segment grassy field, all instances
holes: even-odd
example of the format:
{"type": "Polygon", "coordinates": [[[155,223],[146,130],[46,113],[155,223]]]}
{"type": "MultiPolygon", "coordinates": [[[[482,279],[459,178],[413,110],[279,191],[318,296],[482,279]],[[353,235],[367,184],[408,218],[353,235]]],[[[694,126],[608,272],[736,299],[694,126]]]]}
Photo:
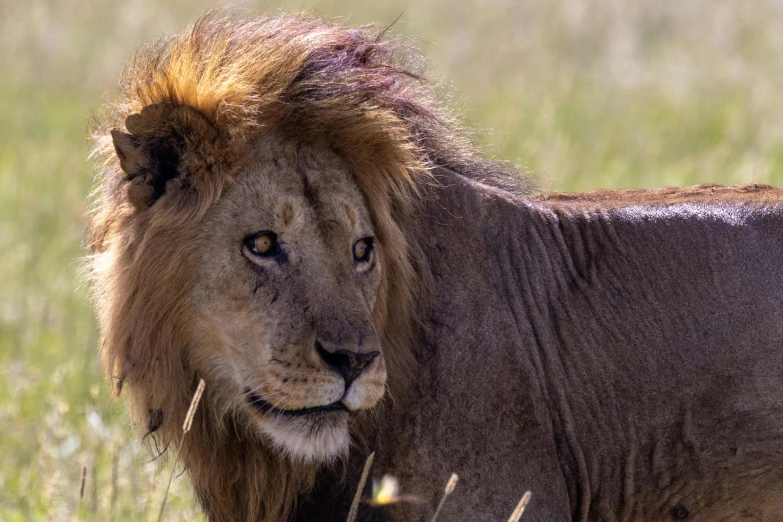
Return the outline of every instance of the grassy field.
{"type": "MultiPolygon", "coordinates": [[[[543,189],[568,190],[715,183],[783,183],[783,7],[776,1],[732,2],[653,0],[555,0],[548,2],[509,0],[439,0],[371,2],[302,0],[284,3],[270,1],[240,4],[250,12],[307,11],[335,17],[349,24],[388,23],[403,14],[394,31],[410,37],[432,62],[431,77],[449,83],[453,106],[478,133],[476,138],[490,151],[538,174],[543,189]]],[[[154,516],[165,484],[156,465],[131,434],[122,405],[112,400],[97,363],[97,333],[85,286],[78,275],[84,240],[84,216],[93,176],[86,133],[88,115],[111,95],[124,62],[139,43],[185,27],[214,3],[201,0],[152,1],[56,0],[0,1],[0,420],[0,520],[140,520],[154,516]],[[80,496],[81,473],[85,472],[85,488],[80,496]]],[[[167,508],[168,520],[200,518],[183,476],[175,480],[167,508]]]]}

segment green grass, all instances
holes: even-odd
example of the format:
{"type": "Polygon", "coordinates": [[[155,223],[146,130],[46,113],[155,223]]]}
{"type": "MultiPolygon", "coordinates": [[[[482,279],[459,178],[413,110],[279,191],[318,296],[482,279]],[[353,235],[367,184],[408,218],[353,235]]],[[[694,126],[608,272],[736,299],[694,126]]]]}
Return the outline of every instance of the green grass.
{"type": "MultiPolygon", "coordinates": [[[[560,190],[695,184],[702,182],[783,184],[783,75],[779,66],[783,61],[783,13],[771,0],[719,4],[706,0],[678,4],[647,0],[628,2],[562,0],[539,2],[430,0],[426,2],[303,1],[282,3],[270,1],[244,5],[251,11],[303,10],[338,17],[349,23],[389,23],[405,12],[395,31],[414,37],[423,53],[432,59],[432,76],[450,83],[453,105],[472,127],[493,130],[477,134],[477,140],[488,149],[537,173],[544,188],[560,190]]],[[[183,27],[211,4],[202,0],[161,5],[153,0],[56,2],[55,0],[0,1],[0,383],[0,520],[140,519],[147,508],[156,514],[165,475],[132,435],[122,403],[113,400],[97,364],[98,336],[86,289],[78,277],[80,259],[84,254],[84,214],[93,176],[86,133],[88,115],[112,92],[121,67],[136,44],[183,27]],[[78,498],[82,466],[88,468],[84,499],[78,498]]],[[[174,480],[166,510],[168,519],[191,519],[199,517],[184,477],[174,480]]]]}

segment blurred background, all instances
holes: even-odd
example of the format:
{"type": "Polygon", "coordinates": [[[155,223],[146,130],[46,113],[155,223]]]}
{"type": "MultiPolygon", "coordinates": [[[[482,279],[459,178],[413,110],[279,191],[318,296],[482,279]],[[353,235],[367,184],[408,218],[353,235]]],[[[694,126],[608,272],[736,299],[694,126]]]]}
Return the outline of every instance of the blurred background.
{"type": "MultiPolygon", "coordinates": [[[[453,109],[461,113],[484,150],[536,173],[543,189],[565,190],[721,183],[783,183],[783,1],[719,2],[708,0],[411,0],[375,2],[356,0],[263,1],[235,4],[251,13],[307,12],[320,14],[350,25],[377,23],[384,27],[402,15],[392,32],[406,36],[431,60],[430,77],[448,84],[453,109]]],[[[93,179],[86,128],[89,114],[114,95],[118,74],[132,51],[141,43],[187,27],[206,9],[219,5],[205,0],[0,0],[0,520],[154,520],[168,474],[160,470],[131,434],[122,404],[113,401],[97,362],[97,332],[85,285],[78,277],[84,249],[84,214],[93,179]]],[[[175,478],[166,513],[170,520],[200,519],[184,477],[175,478]]]]}

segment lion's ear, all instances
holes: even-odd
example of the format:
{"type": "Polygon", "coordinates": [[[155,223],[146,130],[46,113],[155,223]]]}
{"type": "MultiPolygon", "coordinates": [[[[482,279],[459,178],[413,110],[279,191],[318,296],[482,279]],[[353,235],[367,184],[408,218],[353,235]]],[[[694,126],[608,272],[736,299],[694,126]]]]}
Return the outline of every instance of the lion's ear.
{"type": "Polygon", "coordinates": [[[116,129],[111,131],[114,147],[122,169],[127,176],[128,184],[127,195],[130,202],[139,209],[148,208],[169,192],[195,189],[202,170],[209,167],[204,157],[204,150],[213,149],[218,138],[216,129],[196,110],[187,106],[177,106],[162,103],[147,106],[139,113],[129,115],[125,121],[126,132],[116,129]]]}

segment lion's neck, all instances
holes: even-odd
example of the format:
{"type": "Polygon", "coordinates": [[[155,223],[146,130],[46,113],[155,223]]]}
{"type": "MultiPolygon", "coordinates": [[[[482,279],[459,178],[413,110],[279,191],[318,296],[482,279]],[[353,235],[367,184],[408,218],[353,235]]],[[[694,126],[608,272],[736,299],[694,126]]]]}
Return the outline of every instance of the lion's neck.
{"type": "Polygon", "coordinates": [[[268,450],[255,440],[240,440],[218,432],[191,433],[194,437],[190,439],[183,449],[184,458],[196,492],[211,521],[253,521],[264,522],[290,519],[299,496],[311,489],[315,480],[316,470],[314,466],[296,464],[268,450]],[[206,446],[196,450],[195,445],[206,446]]]}

